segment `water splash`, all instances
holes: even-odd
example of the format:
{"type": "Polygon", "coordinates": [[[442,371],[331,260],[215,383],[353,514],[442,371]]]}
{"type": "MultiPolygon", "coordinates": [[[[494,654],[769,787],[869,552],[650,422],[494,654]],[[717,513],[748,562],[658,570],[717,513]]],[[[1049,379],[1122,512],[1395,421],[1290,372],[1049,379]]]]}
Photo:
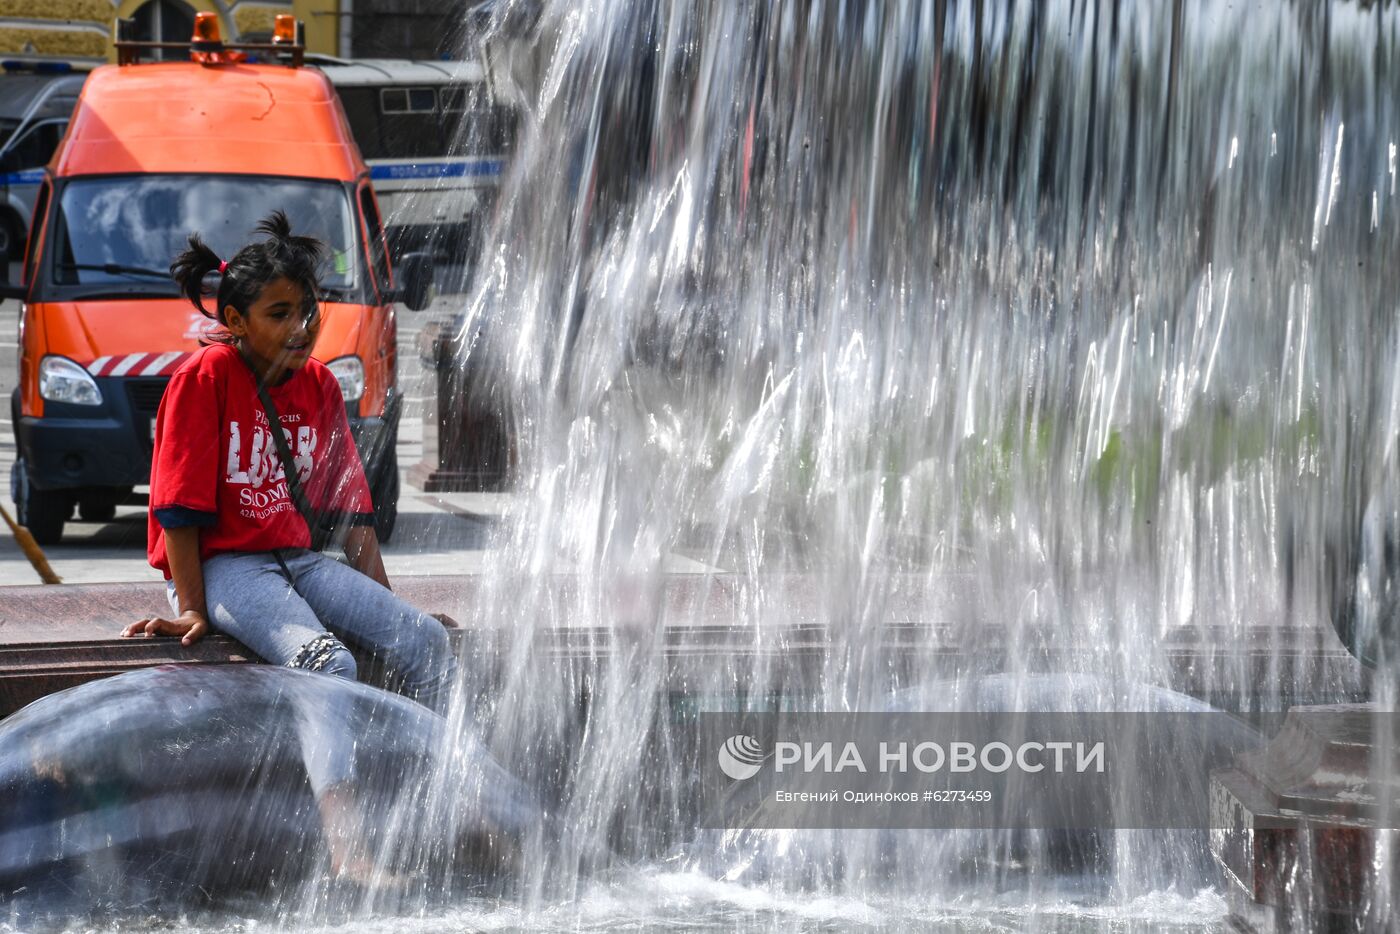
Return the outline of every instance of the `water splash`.
{"type": "MultiPolygon", "coordinates": [[[[480,391],[505,392],[520,495],[488,561],[476,623],[508,630],[513,654],[489,719],[500,751],[524,772],[549,772],[570,747],[565,813],[624,852],[647,852],[652,828],[683,816],[675,794],[638,802],[636,789],[684,780],[684,763],[655,753],[654,724],[666,724],[664,628],[707,622],[706,599],[675,599],[673,570],[704,566],[690,590],[723,598],[745,650],[684,685],[691,694],[723,696],[737,680],[762,699],[792,623],[818,623],[836,644],[802,702],[832,710],[879,709],[892,676],[875,643],[891,618],[946,623],[964,646],[997,646],[1007,671],[1090,670],[1129,682],[1170,683],[1172,639],[1272,651],[1267,678],[1240,662],[1213,671],[1204,692],[1272,710],[1285,706],[1308,676],[1313,690],[1346,689],[1303,664],[1282,670],[1286,631],[1326,625],[1369,561],[1357,540],[1363,513],[1395,517],[1397,300],[1383,282],[1400,242],[1394,171],[1400,100],[1393,92],[1400,16],[1386,4],[654,2],[505,3],[485,38],[524,108],[524,129],[463,322],[461,363],[480,391]],[[601,664],[587,680],[532,663],[534,636],[553,627],[598,628],[601,664]],[[591,708],[581,728],[561,714],[584,689],[591,708]]],[[[1364,590],[1353,615],[1363,630],[1385,597],[1364,590]]]]}

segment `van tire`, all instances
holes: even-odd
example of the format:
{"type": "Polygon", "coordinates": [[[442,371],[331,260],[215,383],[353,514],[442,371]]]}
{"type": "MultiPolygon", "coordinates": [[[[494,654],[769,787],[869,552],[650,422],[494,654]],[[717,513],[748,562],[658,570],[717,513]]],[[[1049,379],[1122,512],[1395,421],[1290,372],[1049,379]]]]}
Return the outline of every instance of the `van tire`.
{"type": "Polygon", "coordinates": [[[370,493],[375,511],[375,527],[376,537],[379,543],[387,543],[392,536],[397,520],[397,507],[401,486],[396,451],[391,450],[385,455],[370,493]]]}
{"type": "Polygon", "coordinates": [[[30,489],[26,510],[23,510],[27,519],[22,523],[28,528],[37,544],[44,545],[58,544],[62,538],[64,527],[72,512],[72,500],[66,495],[57,491],[42,491],[30,489]]]}
{"type": "Polygon", "coordinates": [[[105,523],[111,522],[115,518],[117,507],[116,500],[109,495],[92,495],[80,496],[78,500],[78,512],[80,519],[86,522],[105,523]]]}
{"type": "Polygon", "coordinates": [[[27,528],[38,545],[54,545],[61,541],[64,525],[72,514],[74,499],[66,492],[57,490],[49,491],[35,489],[29,484],[25,465],[23,459],[17,459],[12,466],[11,477],[11,489],[16,508],[16,520],[18,524],[27,528]]]}

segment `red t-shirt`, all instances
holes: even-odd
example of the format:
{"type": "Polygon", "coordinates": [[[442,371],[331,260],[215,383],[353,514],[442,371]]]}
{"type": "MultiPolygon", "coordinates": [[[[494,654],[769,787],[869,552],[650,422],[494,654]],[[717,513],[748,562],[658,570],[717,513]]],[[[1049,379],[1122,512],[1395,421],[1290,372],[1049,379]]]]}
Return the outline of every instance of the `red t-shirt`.
{"type": "MultiPolygon", "coordinates": [[[[165,547],[164,528],[200,526],[200,560],[222,553],[310,547],[310,533],[288,491],[283,468],[251,371],[233,346],[213,344],[198,351],[177,370],[166,389],[157,414],[151,472],[148,529],[149,563],[171,578],[165,547]]],[[[350,524],[373,524],[373,508],[362,465],[350,433],[343,396],[332,373],[313,358],[280,385],[268,387],[307,497],[313,507],[348,512],[350,524]]]]}

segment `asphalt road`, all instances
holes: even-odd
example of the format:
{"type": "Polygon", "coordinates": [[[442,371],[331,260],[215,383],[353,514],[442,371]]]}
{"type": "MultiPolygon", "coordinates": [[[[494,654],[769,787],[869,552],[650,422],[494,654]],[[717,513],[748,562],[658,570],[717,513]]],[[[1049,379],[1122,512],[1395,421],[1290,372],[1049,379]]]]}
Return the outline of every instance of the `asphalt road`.
{"type": "MultiPolygon", "coordinates": [[[[469,573],[478,568],[491,526],[497,521],[505,500],[500,495],[465,493],[426,495],[403,479],[398,523],[393,540],[383,550],[390,577],[403,574],[469,573]]],[[[159,580],[159,574],[146,564],[146,510],[144,506],[121,506],[114,520],[106,523],[69,522],[62,542],[44,549],[56,573],[66,582],[118,582],[159,580]]],[[[424,393],[432,390],[431,374],[420,363],[416,347],[417,335],[428,322],[455,311],[463,297],[444,294],[427,311],[414,313],[399,307],[399,382],[406,395],[397,449],[401,472],[422,460],[424,393]]],[[[0,502],[14,515],[9,479],[16,451],[8,401],[18,379],[18,323],[20,302],[0,301],[0,441],[0,502]]],[[[39,579],[5,527],[0,529],[0,586],[39,583],[39,579]]]]}

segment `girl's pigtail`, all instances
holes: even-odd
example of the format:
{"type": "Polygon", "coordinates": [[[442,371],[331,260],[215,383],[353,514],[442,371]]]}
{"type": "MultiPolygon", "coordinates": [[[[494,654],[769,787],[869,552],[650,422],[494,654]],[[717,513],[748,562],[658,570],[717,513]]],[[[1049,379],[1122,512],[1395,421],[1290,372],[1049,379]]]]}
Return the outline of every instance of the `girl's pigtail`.
{"type": "Polygon", "coordinates": [[[261,221],[255,229],[270,238],[265,242],[285,275],[301,284],[310,302],[315,303],[319,294],[319,267],[326,250],[322,242],[314,238],[292,235],[289,219],[283,211],[276,210],[261,221]]]}
{"type": "Polygon", "coordinates": [[[290,222],[284,211],[278,209],[259,221],[255,228],[255,233],[266,234],[269,238],[279,241],[285,240],[291,236],[290,222]]]}
{"type": "Polygon", "coordinates": [[[297,264],[304,264],[313,270],[322,257],[325,249],[323,242],[311,237],[292,235],[289,220],[283,211],[277,209],[257,224],[256,231],[266,235],[281,248],[291,254],[297,264]]]}
{"type": "Polygon", "coordinates": [[[195,233],[188,238],[188,248],[177,256],[171,264],[170,273],[184,296],[192,302],[206,317],[218,319],[203,306],[203,298],[205,294],[204,281],[209,274],[219,269],[222,261],[206,243],[195,233]]]}

